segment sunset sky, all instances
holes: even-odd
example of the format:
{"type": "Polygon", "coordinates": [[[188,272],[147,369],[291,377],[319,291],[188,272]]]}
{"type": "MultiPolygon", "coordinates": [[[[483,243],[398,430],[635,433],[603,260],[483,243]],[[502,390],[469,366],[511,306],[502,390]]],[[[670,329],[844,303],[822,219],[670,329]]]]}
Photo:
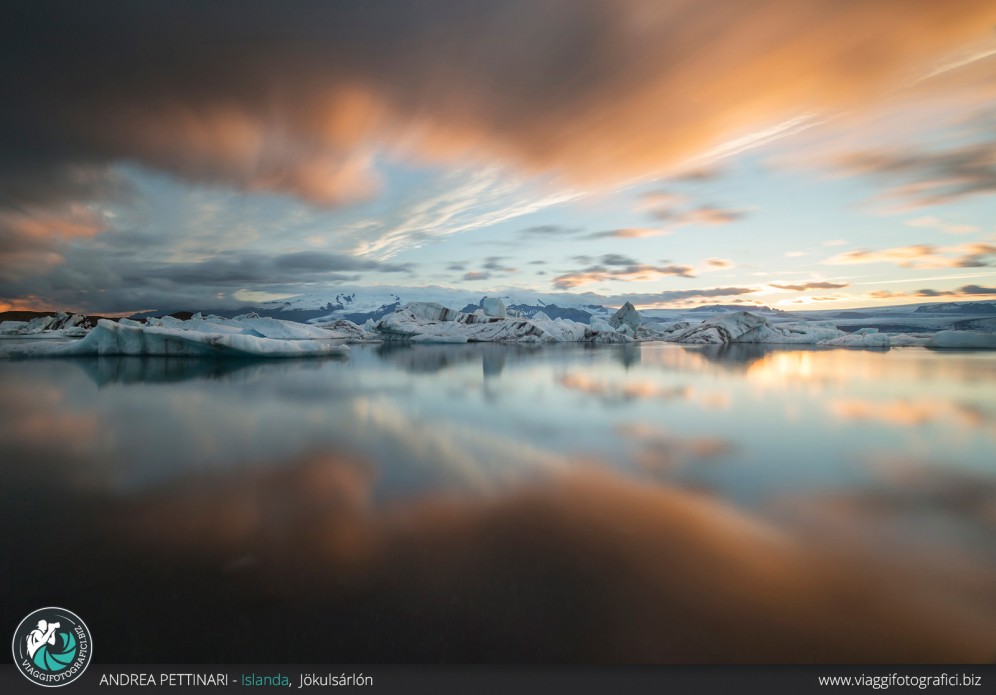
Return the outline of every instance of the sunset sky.
{"type": "Polygon", "coordinates": [[[112,313],[244,306],[271,298],[375,285],[455,287],[483,295],[517,289],[588,294],[594,300],[633,296],[642,307],[740,301],[786,307],[832,308],[996,297],[996,5],[992,0],[669,0],[538,0],[394,2],[5,2],[0,14],[0,309],[62,309],[112,313]]]}

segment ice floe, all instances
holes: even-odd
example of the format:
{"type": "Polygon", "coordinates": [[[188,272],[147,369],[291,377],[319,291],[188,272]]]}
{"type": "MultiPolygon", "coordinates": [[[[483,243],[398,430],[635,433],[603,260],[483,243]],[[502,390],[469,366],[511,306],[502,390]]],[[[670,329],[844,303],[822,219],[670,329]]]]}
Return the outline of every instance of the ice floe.
{"type": "Polygon", "coordinates": [[[531,319],[514,316],[499,298],[485,298],[474,313],[465,313],[434,302],[411,302],[361,326],[346,319],[310,324],[265,317],[252,313],[230,318],[197,314],[186,320],[169,316],[143,320],[102,320],[91,330],[86,316],[62,314],[22,322],[10,321],[0,324],[0,335],[7,337],[85,337],[74,344],[57,349],[61,354],[291,356],[343,354],[348,350],[343,343],[392,342],[433,343],[621,343],[658,341],[686,344],[759,343],[777,345],[810,345],[851,348],[882,348],[916,346],[940,348],[996,349],[995,334],[967,330],[911,333],[885,333],[874,327],[862,327],[852,332],[840,330],[834,320],[795,321],[740,310],[708,317],[701,321],[646,321],[629,301],[607,320],[593,315],[588,324],[561,317],[553,319],[540,310],[531,319]]]}
{"type": "Polygon", "coordinates": [[[483,300],[482,308],[486,316],[501,318],[506,318],[507,316],[506,306],[500,298],[488,297],[483,300]]]}
{"type": "Polygon", "coordinates": [[[516,342],[531,343],[560,342],[590,342],[609,343],[628,342],[632,339],[613,330],[599,331],[588,325],[568,320],[505,318],[456,312],[437,305],[443,311],[433,308],[430,315],[441,317],[432,321],[424,318],[430,312],[424,303],[411,303],[382,318],[376,325],[376,332],[387,341],[440,342],[516,342]]]}
{"type": "Polygon", "coordinates": [[[642,322],[642,317],[631,302],[626,302],[608,321],[609,325],[614,328],[618,328],[625,325],[634,331],[638,329],[642,322]]]}
{"type": "Polygon", "coordinates": [[[926,347],[953,349],[996,349],[996,335],[972,331],[963,331],[948,330],[935,333],[926,343],[926,347]]]}
{"type": "Polygon", "coordinates": [[[821,345],[839,347],[886,348],[893,346],[893,337],[902,345],[923,345],[919,337],[905,335],[893,336],[879,332],[875,329],[862,329],[853,333],[840,331],[832,321],[818,321],[787,323],[773,323],[769,318],[743,311],[739,311],[707,319],[697,324],[683,322],[655,330],[645,324],[637,331],[642,340],[658,340],[688,344],[756,343],[795,345],[821,345]]]}
{"type": "MultiPolygon", "coordinates": [[[[159,355],[182,356],[269,357],[287,357],[341,355],[348,353],[349,347],[334,339],[334,335],[326,330],[327,339],[305,338],[281,338],[267,337],[262,333],[281,334],[281,328],[262,323],[259,330],[243,325],[252,323],[259,319],[250,319],[229,324],[202,319],[192,319],[188,321],[153,321],[151,325],[130,321],[115,322],[103,319],[82,339],[60,350],[57,354],[68,355],[159,355]]],[[[287,333],[294,334],[294,329],[287,327],[287,333]]]]}
{"type": "Polygon", "coordinates": [[[30,337],[76,337],[84,335],[91,328],[90,320],[82,314],[71,314],[60,312],[50,316],[40,316],[28,321],[8,321],[0,322],[0,335],[7,336],[30,337]]]}

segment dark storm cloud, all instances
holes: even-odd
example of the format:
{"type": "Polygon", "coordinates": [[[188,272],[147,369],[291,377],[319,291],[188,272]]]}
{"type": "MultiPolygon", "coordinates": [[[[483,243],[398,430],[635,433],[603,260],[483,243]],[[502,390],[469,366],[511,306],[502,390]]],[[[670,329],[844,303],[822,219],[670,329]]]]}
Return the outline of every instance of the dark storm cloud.
{"type": "Polygon", "coordinates": [[[559,168],[576,178],[605,180],[657,171],[680,162],[738,130],[817,108],[857,104],[962,42],[985,36],[996,19],[993,3],[982,0],[910,0],[895,8],[855,0],[729,1],[720,9],[685,0],[667,2],[572,0],[481,2],[276,3],[259,0],[208,3],[178,0],[37,3],[5,2],[0,32],[1,89],[6,102],[0,118],[0,170],[99,166],[111,161],[135,161],[194,180],[292,194],[320,204],[337,204],[368,195],[377,186],[370,153],[386,146],[446,158],[473,151],[514,160],[532,170],[559,168]]]}
{"type": "Polygon", "coordinates": [[[63,309],[85,309],[92,312],[113,312],[158,309],[170,310],[195,307],[229,308],[247,304],[231,297],[238,289],[250,289],[292,294],[306,291],[306,286],[314,284],[333,285],[347,282],[354,283],[377,273],[407,273],[411,266],[383,263],[322,252],[281,254],[273,256],[251,252],[228,252],[224,255],[195,262],[163,263],[136,259],[130,254],[109,254],[93,247],[75,247],[66,250],[67,262],[58,264],[47,271],[13,279],[4,275],[0,265],[0,287],[15,280],[23,296],[45,298],[48,306],[63,309]]]}
{"type": "MultiPolygon", "coordinates": [[[[169,174],[187,183],[290,196],[324,207],[346,204],[376,194],[378,158],[411,162],[501,161],[528,173],[553,172],[572,182],[603,184],[668,172],[735,135],[804,113],[855,108],[949,51],[990,32],[996,12],[991,0],[912,0],[893,6],[854,0],[733,0],[705,5],[691,0],[546,0],[383,2],[196,2],[189,0],[78,2],[10,0],[0,11],[0,250],[0,299],[27,296],[33,287],[101,284],[97,267],[64,267],[71,247],[103,235],[109,226],[94,204],[124,194],[111,169],[123,163],[169,174]]],[[[740,212],[705,206],[667,224],[719,224],[734,220],[740,212]]],[[[221,279],[243,277],[245,259],[218,262],[221,279]]],[[[294,270],[260,262],[260,272],[294,270]]],[[[632,230],[614,236],[645,236],[632,230]]]]}

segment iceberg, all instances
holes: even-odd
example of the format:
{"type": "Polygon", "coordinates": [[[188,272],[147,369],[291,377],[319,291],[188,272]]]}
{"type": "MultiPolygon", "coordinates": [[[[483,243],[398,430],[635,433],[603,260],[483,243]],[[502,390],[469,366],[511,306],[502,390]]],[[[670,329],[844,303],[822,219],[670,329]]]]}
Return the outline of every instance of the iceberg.
{"type": "Polygon", "coordinates": [[[406,311],[418,318],[427,321],[454,321],[461,313],[446,307],[440,304],[431,302],[411,302],[402,307],[402,311],[406,311]]]}
{"type": "Polygon", "coordinates": [[[498,298],[486,297],[488,298],[484,298],[482,306],[484,314],[491,317],[503,318],[507,317],[506,307],[502,300],[498,298]]]}
{"type": "Polygon", "coordinates": [[[996,349],[996,335],[972,331],[945,330],[937,332],[927,341],[926,346],[932,348],[955,349],[996,349]]]}
{"type": "Polygon", "coordinates": [[[29,337],[76,337],[85,335],[91,326],[90,321],[85,315],[59,312],[50,316],[40,316],[27,321],[8,321],[0,322],[0,335],[6,336],[29,337]]]}
{"type": "Polygon", "coordinates": [[[436,335],[429,333],[425,333],[412,336],[411,341],[419,343],[454,344],[464,344],[468,342],[468,337],[465,335],[436,335]]]}
{"type": "Polygon", "coordinates": [[[838,330],[833,322],[805,322],[774,324],[767,318],[744,311],[740,311],[714,317],[693,325],[681,323],[668,327],[654,337],[646,325],[641,330],[646,339],[653,339],[690,344],[752,343],[825,345],[843,347],[886,348],[891,346],[890,335],[869,331],[863,331],[853,334],[838,330]]]}
{"type": "Polygon", "coordinates": [[[618,328],[624,325],[635,331],[640,327],[642,320],[640,314],[633,304],[627,301],[607,322],[614,328],[618,328]]]}
{"type": "Polygon", "coordinates": [[[885,334],[874,332],[857,332],[853,333],[846,333],[839,337],[822,341],[818,343],[824,345],[842,347],[879,348],[888,348],[892,346],[892,341],[890,336],[885,334]]]}
{"type": "Polygon", "coordinates": [[[406,306],[382,318],[376,325],[376,332],[387,341],[440,342],[473,342],[534,343],[569,342],[614,343],[629,342],[633,339],[611,329],[607,332],[594,329],[588,325],[568,320],[503,318],[457,312],[441,307],[446,313],[433,307],[430,311],[422,306],[406,306]],[[427,314],[444,318],[425,320],[427,314]]]}
{"type": "Polygon", "coordinates": [[[605,320],[599,317],[595,317],[593,316],[590,321],[589,325],[594,331],[614,332],[618,329],[612,326],[605,320]]]}
{"type": "Polygon", "coordinates": [[[926,346],[933,334],[916,333],[910,334],[903,333],[903,334],[890,335],[891,346],[896,347],[911,347],[915,346],[919,347],[926,346]]]}
{"type": "Polygon", "coordinates": [[[368,320],[362,327],[350,321],[344,319],[340,319],[327,323],[319,324],[320,327],[342,338],[349,343],[361,343],[382,342],[382,338],[375,330],[376,322],[368,320]]]}
{"type": "Polygon", "coordinates": [[[631,302],[627,302],[609,319],[591,315],[589,324],[559,316],[554,320],[541,310],[529,318],[519,317],[498,298],[484,298],[482,306],[467,305],[474,313],[460,312],[435,302],[412,302],[362,326],[345,319],[309,324],[264,317],[251,313],[229,318],[197,313],[185,320],[171,316],[143,319],[100,320],[92,330],[87,316],[61,313],[25,321],[0,322],[0,337],[84,337],[69,346],[47,344],[45,350],[16,345],[16,349],[32,354],[160,355],[281,357],[344,354],[349,350],[343,343],[397,342],[462,344],[487,342],[532,344],[553,343],[624,343],[657,341],[686,344],[737,344],[812,345],[849,348],[882,348],[916,346],[939,348],[996,349],[995,334],[965,330],[942,330],[936,333],[885,333],[875,326],[858,327],[851,332],[840,330],[835,321],[787,320],[782,316],[761,316],[744,310],[711,316],[698,322],[681,321],[665,323],[654,317],[645,323],[631,302]]]}
{"type": "MultiPolygon", "coordinates": [[[[186,321],[173,320],[165,323],[194,324],[189,326],[164,325],[158,320],[151,325],[143,325],[133,321],[118,322],[102,319],[83,339],[58,351],[59,355],[147,355],[240,357],[290,357],[344,355],[349,351],[348,346],[334,342],[330,337],[325,340],[307,339],[282,339],[263,336],[253,329],[241,327],[242,332],[232,332],[230,328],[238,328],[201,319],[186,321]]],[[[329,331],[326,336],[335,337],[329,331]]]]}

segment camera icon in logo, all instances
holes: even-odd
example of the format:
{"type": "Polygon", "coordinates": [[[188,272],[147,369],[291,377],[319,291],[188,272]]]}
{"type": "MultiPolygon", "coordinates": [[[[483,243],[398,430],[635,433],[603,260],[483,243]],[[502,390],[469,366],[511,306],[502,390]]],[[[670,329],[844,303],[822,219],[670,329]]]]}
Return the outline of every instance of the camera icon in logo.
{"type": "Polygon", "coordinates": [[[82,675],[92,658],[93,644],[89,630],[80,617],[65,608],[49,607],[34,611],[23,619],[15,631],[12,646],[14,662],[19,671],[29,680],[44,687],[59,687],[74,681],[82,675]]]}

